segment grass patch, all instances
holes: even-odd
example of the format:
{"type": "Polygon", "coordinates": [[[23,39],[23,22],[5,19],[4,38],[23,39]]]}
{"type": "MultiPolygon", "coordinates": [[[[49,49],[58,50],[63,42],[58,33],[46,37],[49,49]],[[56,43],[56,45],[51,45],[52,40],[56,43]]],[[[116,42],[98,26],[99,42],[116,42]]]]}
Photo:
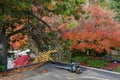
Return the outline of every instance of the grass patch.
{"type": "Polygon", "coordinates": [[[120,72],[120,64],[115,71],[118,72],[120,72]]]}
{"type": "Polygon", "coordinates": [[[96,68],[102,68],[109,63],[105,62],[107,61],[101,60],[88,60],[87,62],[88,66],[96,68]]]}

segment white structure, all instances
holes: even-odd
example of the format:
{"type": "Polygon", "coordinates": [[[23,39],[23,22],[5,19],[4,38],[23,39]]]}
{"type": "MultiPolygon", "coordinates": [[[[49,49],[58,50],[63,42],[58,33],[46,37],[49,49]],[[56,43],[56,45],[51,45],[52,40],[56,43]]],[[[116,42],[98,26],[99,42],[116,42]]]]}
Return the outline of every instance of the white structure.
{"type": "Polygon", "coordinates": [[[14,59],[15,58],[20,55],[28,55],[27,52],[30,52],[30,49],[26,49],[28,50],[20,51],[22,50],[13,51],[9,51],[9,53],[14,53],[14,57],[15,55],[14,59]]]}
{"type": "Polygon", "coordinates": [[[8,62],[7,67],[9,69],[13,68],[14,65],[13,60],[12,58],[8,58],[8,62]]]}
{"type": "MultiPolygon", "coordinates": [[[[30,52],[30,49],[26,49],[28,50],[20,51],[22,50],[13,51],[9,51],[9,53],[14,53],[14,58],[16,58],[20,55],[28,55],[27,52],[30,52]]],[[[14,62],[13,64],[14,59],[12,58],[8,58],[8,61],[7,68],[10,69],[14,67],[14,62]]]]}

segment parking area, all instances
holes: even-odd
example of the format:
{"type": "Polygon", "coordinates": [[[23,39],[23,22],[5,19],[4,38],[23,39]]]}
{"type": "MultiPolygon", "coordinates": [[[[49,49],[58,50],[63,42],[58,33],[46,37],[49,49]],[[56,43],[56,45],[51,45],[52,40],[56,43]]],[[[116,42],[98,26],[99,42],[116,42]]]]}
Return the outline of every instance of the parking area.
{"type": "MultiPolygon", "coordinates": [[[[113,72],[107,71],[100,69],[91,68],[89,67],[81,66],[82,73],[79,74],[73,73],[69,71],[57,68],[55,67],[62,64],[58,64],[49,62],[47,63],[46,63],[42,66],[35,67],[35,68],[30,70],[29,68],[27,71],[25,71],[20,73],[16,73],[16,71],[14,74],[6,76],[0,77],[0,80],[120,80],[120,73],[113,72]]],[[[34,67],[33,65],[32,67],[34,67]]]]}
{"type": "Polygon", "coordinates": [[[112,72],[114,73],[106,71],[105,71],[94,69],[83,67],[81,68],[83,72],[80,74],[72,73],[66,70],[59,69],[55,67],[56,65],[57,64],[53,64],[49,63],[45,65],[44,66],[39,68],[35,70],[34,71],[34,72],[28,72],[24,73],[26,74],[30,73],[29,74],[30,77],[24,80],[120,80],[120,74],[118,73],[116,73],[112,72]],[[36,72],[34,73],[37,73],[42,70],[46,70],[47,72],[34,76],[30,76],[32,75],[32,73],[36,72]]]}

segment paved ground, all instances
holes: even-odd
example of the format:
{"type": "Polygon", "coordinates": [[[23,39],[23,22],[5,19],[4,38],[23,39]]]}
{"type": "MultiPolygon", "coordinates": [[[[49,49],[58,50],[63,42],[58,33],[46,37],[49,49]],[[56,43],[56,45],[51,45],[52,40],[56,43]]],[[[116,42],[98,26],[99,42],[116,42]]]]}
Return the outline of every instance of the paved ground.
{"type": "Polygon", "coordinates": [[[44,65],[44,66],[37,68],[33,70],[31,70],[24,72],[20,73],[16,73],[16,74],[5,77],[0,77],[0,80],[120,80],[120,73],[119,73],[104,71],[96,69],[84,67],[81,68],[83,72],[84,73],[78,74],[69,72],[69,71],[56,68],[55,66],[59,64],[54,64],[48,63],[44,65]]]}
{"type": "Polygon", "coordinates": [[[82,68],[83,72],[82,74],[71,73],[71,72],[64,70],[55,68],[55,65],[53,64],[48,64],[44,65],[44,66],[33,71],[29,71],[24,73],[25,74],[29,74],[28,76],[29,78],[23,80],[120,80],[120,74],[116,74],[102,71],[99,71],[91,69],[86,68],[82,68]],[[37,75],[39,74],[34,74],[35,73],[40,73],[38,72],[42,70],[46,70],[48,71],[44,73],[37,75]],[[34,75],[32,75],[33,73],[34,75]]]}

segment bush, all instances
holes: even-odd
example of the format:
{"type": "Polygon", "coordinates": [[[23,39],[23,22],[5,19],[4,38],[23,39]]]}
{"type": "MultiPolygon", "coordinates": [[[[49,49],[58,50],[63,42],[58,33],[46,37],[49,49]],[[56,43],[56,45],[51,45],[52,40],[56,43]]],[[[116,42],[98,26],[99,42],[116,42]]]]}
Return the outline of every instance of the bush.
{"type": "Polygon", "coordinates": [[[88,66],[98,68],[102,68],[109,63],[105,62],[107,61],[99,60],[88,60],[87,62],[88,66]]]}
{"type": "Polygon", "coordinates": [[[78,62],[87,62],[87,57],[83,57],[82,55],[82,57],[78,56],[75,57],[71,60],[78,62]]]}
{"type": "Polygon", "coordinates": [[[117,72],[120,72],[120,67],[119,65],[115,71],[117,72]]]}
{"type": "Polygon", "coordinates": [[[72,49],[72,57],[81,56],[79,57],[83,56],[87,56],[86,52],[85,52],[78,50],[74,49],[73,51],[72,49]]]}
{"type": "Polygon", "coordinates": [[[4,65],[0,65],[0,72],[5,70],[5,66],[4,65]]]}
{"type": "Polygon", "coordinates": [[[29,60],[29,56],[27,55],[22,55],[20,56],[19,56],[13,61],[14,65],[14,69],[15,68],[27,65],[30,63],[29,60]]]}
{"type": "Polygon", "coordinates": [[[0,72],[4,70],[5,70],[5,66],[2,62],[2,59],[0,59],[0,72]]]}

